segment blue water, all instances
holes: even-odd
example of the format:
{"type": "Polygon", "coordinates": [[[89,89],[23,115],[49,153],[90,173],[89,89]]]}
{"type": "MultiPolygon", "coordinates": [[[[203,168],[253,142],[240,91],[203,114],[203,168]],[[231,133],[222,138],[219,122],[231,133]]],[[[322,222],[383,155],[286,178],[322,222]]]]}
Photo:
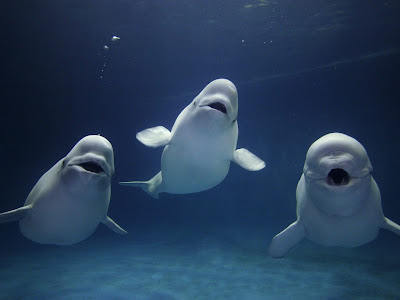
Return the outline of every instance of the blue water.
{"type": "Polygon", "coordinates": [[[267,255],[271,238],[296,219],[295,187],[301,175],[307,149],[316,139],[330,132],[342,132],[354,137],[365,146],[374,169],[373,176],[380,187],[384,215],[400,224],[398,177],[399,130],[400,4],[396,1],[210,1],[17,1],[1,4],[1,114],[0,123],[2,130],[0,147],[2,196],[0,202],[0,211],[7,211],[21,206],[40,176],[64,156],[84,135],[101,133],[114,147],[116,173],[113,179],[109,216],[128,231],[127,236],[118,236],[100,224],[96,234],[74,246],[48,246],[36,244],[22,237],[16,223],[0,224],[0,299],[400,299],[400,237],[382,230],[375,241],[357,248],[328,248],[304,241],[283,259],[274,260],[267,255]],[[239,133],[238,148],[245,147],[263,159],[268,166],[260,172],[249,172],[233,164],[226,179],[217,187],[201,193],[185,195],[161,194],[160,199],[153,199],[141,190],[118,186],[119,181],[150,178],[160,170],[161,149],[149,149],[134,139],[137,131],[161,124],[170,130],[179,112],[211,81],[220,77],[230,79],[237,87],[239,95],[239,133]],[[115,35],[122,39],[113,43],[110,38],[115,35]]]}

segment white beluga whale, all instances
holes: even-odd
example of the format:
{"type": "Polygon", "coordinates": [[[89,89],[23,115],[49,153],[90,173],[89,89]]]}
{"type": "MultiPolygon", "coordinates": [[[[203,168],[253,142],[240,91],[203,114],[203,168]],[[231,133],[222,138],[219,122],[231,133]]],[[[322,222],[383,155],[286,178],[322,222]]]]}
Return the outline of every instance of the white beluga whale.
{"type": "Polygon", "coordinates": [[[112,146],[108,140],[98,135],[90,135],[81,139],[64,158],[59,161],[40,178],[28,196],[24,205],[20,208],[0,214],[0,223],[18,221],[21,233],[27,238],[38,243],[45,244],[70,245],[81,241],[89,237],[96,229],[99,223],[103,223],[116,233],[125,235],[126,231],[116,224],[107,214],[111,193],[111,178],[114,172],[114,158],[112,146]]]}
{"type": "Polygon", "coordinates": [[[200,93],[178,116],[171,131],[161,126],[150,128],[137,133],[136,138],[145,145],[151,147],[164,147],[161,160],[161,171],[148,181],[119,182],[123,185],[140,187],[156,199],[161,192],[176,194],[194,193],[207,190],[219,184],[227,176],[231,160],[249,171],[256,171],[265,167],[265,162],[246,149],[236,149],[238,134],[237,116],[238,112],[238,95],[235,85],[227,79],[217,79],[208,84],[200,93]]]}
{"type": "Polygon", "coordinates": [[[282,257],[292,248],[305,238],[323,246],[356,247],[375,240],[381,227],[400,235],[400,226],[384,216],[382,209],[380,192],[377,184],[372,176],[372,167],[365,149],[358,141],[351,137],[340,133],[331,133],[322,137],[313,143],[307,153],[303,173],[298,183],[296,192],[297,206],[297,220],[273,238],[269,251],[270,255],[275,258],[282,257]]]}

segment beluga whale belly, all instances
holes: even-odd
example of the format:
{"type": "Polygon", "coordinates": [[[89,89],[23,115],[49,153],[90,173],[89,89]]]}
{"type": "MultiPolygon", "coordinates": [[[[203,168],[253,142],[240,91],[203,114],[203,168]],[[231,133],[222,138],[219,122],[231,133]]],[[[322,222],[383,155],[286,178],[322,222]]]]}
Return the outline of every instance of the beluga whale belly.
{"type": "Polygon", "coordinates": [[[158,194],[162,192],[174,194],[182,194],[200,192],[211,188],[219,184],[227,176],[231,160],[249,171],[256,171],[265,167],[265,162],[246,149],[236,149],[238,134],[238,125],[237,121],[238,109],[238,95],[235,85],[227,79],[217,79],[208,84],[200,93],[178,116],[172,128],[171,132],[163,126],[159,126],[143,130],[136,135],[137,139],[148,147],[164,147],[161,159],[161,171],[148,181],[142,181],[120,182],[121,185],[140,187],[152,196],[158,199],[158,194]]]}
{"type": "Polygon", "coordinates": [[[69,245],[77,243],[89,237],[96,229],[99,223],[103,223],[116,233],[125,235],[126,231],[116,224],[107,214],[111,193],[111,178],[114,172],[114,158],[112,146],[108,140],[98,135],[90,135],[81,139],[64,158],[59,161],[40,178],[28,196],[24,205],[17,209],[0,214],[0,223],[18,221],[21,233],[27,238],[38,243],[46,244],[69,245]]]}
{"type": "Polygon", "coordinates": [[[380,227],[400,235],[400,226],[384,216],[382,209],[380,192],[377,184],[372,176],[372,167],[365,149],[358,141],[351,137],[340,133],[331,133],[322,137],[313,143],[307,153],[303,173],[298,183],[296,192],[297,206],[297,220],[273,238],[269,251],[271,256],[276,258],[284,256],[287,252],[305,238],[321,245],[328,246],[357,247],[374,240],[378,234],[380,227]]]}

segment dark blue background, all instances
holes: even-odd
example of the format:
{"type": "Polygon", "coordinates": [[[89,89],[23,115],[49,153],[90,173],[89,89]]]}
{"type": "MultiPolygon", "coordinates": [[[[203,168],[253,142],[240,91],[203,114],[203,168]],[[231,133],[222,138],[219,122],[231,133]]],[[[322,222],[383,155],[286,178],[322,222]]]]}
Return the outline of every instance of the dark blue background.
{"type": "MultiPolygon", "coordinates": [[[[400,5],[398,1],[204,1],[3,1],[0,6],[1,92],[1,212],[21,206],[39,177],[61,158],[85,135],[101,133],[114,145],[116,167],[109,215],[132,234],[145,230],[155,230],[166,226],[208,230],[231,227],[277,232],[295,219],[295,187],[301,175],[306,152],[311,143],[326,133],[337,131],[353,136],[366,147],[374,168],[374,176],[381,190],[385,215],[400,224],[399,159],[399,130],[400,5]],[[245,147],[265,160],[267,165],[263,171],[251,173],[233,164],[225,181],[209,191],[190,195],[163,195],[157,201],[140,190],[118,186],[117,182],[124,180],[147,180],[159,171],[162,149],[149,149],[135,140],[136,131],[161,124],[170,129],[180,111],[211,81],[221,76],[235,82],[239,93],[239,147],[245,147]],[[115,43],[109,41],[114,34],[122,39],[115,43]],[[110,47],[108,53],[103,50],[104,44],[110,47]]],[[[4,239],[19,240],[17,224],[2,224],[0,231],[4,239]]],[[[107,229],[99,228],[100,234],[112,234],[107,229]]]]}

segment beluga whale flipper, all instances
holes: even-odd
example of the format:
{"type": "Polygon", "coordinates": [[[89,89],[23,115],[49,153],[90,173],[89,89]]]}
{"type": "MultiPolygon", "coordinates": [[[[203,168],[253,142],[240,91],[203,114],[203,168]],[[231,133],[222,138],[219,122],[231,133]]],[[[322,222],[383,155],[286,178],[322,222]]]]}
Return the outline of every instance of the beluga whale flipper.
{"type": "Polygon", "coordinates": [[[400,226],[384,216],[382,209],[380,192],[377,184],[372,176],[372,167],[365,149],[358,141],[351,137],[340,133],[331,133],[322,137],[313,143],[307,153],[303,173],[298,183],[296,192],[297,206],[297,221],[293,223],[283,231],[274,237],[270,246],[269,253],[274,258],[283,257],[288,251],[305,238],[321,245],[328,246],[357,247],[374,240],[378,234],[380,227],[400,235],[400,226]]]}
{"type": "Polygon", "coordinates": [[[164,147],[161,160],[161,171],[148,181],[142,181],[120,182],[121,185],[140,187],[156,199],[161,192],[176,194],[194,193],[207,190],[219,184],[227,176],[231,160],[249,171],[258,171],[265,167],[265,162],[246,149],[236,149],[238,134],[237,116],[238,112],[238,97],[235,85],[227,79],[217,79],[208,84],[200,93],[178,116],[171,131],[162,126],[155,127],[143,130],[136,135],[137,139],[148,147],[164,147]]]}
{"type": "Polygon", "coordinates": [[[18,221],[21,232],[24,236],[33,241],[44,244],[71,245],[88,238],[96,229],[99,223],[103,223],[116,233],[125,234],[125,230],[115,223],[107,214],[111,193],[111,178],[114,173],[114,156],[112,146],[108,140],[98,135],[90,135],[81,139],[64,158],[59,161],[40,178],[30,193],[23,207],[0,214],[0,223],[18,221]]]}

